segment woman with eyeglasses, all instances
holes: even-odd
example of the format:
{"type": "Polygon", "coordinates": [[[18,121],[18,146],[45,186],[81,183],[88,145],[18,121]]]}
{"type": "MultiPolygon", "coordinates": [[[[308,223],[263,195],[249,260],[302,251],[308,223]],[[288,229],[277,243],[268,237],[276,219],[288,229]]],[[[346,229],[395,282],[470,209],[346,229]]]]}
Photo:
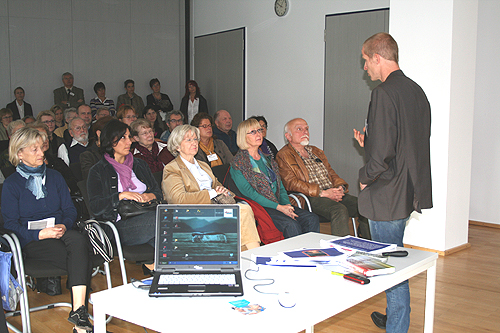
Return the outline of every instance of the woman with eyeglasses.
{"type": "Polygon", "coordinates": [[[132,149],[133,158],[139,158],[147,162],[152,172],[153,173],[163,171],[164,166],[174,159],[173,155],[168,151],[166,143],[156,141],[154,137],[154,131],[151,122],[142,118],[140,118],[131,124],[131,132],[136,142],[135,148],[132,149]]]}
{"type": "Polygon", "coordinates": [[[129,126],[134,121],[138,119],[137,113],[133,106],[125,104],[118,108],[116,115],[118,120],[124,123],[129,126]]]}
{"type": "Polygon", "coordinates": [[[238,125],[237,134],[237,144],[240,149],[231,163],[230,173],[237,187],[243,195],[263,206],[272,219],[277,229],[282,232],[285,238],[293,237],[297,235],[309,232],[319,232],[319,217],[315,214],[291,205],[286,191],[282,183],[277,163],[266,154],[259,149],[263,140],[262,128],[258,121],[254,119],[247,119],[238,125]]]}
{"type": "Polygon", "coordinates": [[[231,163],[233,156],[226,144],[221,140],[216,138],[213,133],[212,129],[215,125],[212,117],[207,113],[197,113],[191,122],[191,126],[197,127],[200,131],[200,139],[198,152],[195,156],[196,160],[202,161],[210,165],[212,167],[231,163]]]}
{"type": "Polygon", "coordinates": [[[278,152],[278,151],[275,145],[270,141],[266,138],[267,134],[268,123],[264,116],[253,116],[249,118],[251,118],[256,119],[259,123],[263,131],[262,133],[263,135],[263,139],[262,144],[260,148],[264,153],[272,156],[272,158],[275,158],[278,152]]]}
{"type": "MultiPolygon", "coordinates": [[[[169,150],[176,158],[165,167],[163,173],[162,189],[166,200],[171,204],[213,204],[212,199],[220,196],[235,196],[230,191],[222,186],[213,173],[209,165],[204,162],[195,160],[195,156],[198,151],[198,146],[200,138],[200,130],[196,127],[189,125],[182,125],[175,128],[172,132],[168,140],[167,146],[169,150]]],[[[241,246],[242,250],[251,249],[260,246],[260,239],[257,230],[254,215],[250,206],[245,204],[239,204],[241,216],[240,222],[241,240],[241,246]]]]}
{"type": "Polygon", "coordinates": [[[0,119],[2,126],[0,126],[0,140],[9,140],[9,137],[7,131],[7,127],[9,123],[13,121],[13,114],[11,110],[7,108],[2,108],[0,111],[0,119]]]}

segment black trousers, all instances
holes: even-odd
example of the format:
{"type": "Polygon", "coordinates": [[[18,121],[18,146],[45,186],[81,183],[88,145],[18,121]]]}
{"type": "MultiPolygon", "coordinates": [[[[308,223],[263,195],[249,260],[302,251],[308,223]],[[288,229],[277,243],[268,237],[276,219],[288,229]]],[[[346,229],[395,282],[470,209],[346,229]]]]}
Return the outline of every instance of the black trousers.
{"type": "Polygon", "coordinates": [[[8,328],[7,330],[5,315],[3,311],[1,311],[2,313],[0,315],[0,333],[8,333],[8,328]]]}
{"type": "Polygon", "coordinates": [[[84,285],[90,287],[90,279],[92,271],[92,264],[90,248],[90,244],[87,235],[81,233],[75,230],[67,230],[63,236],[59,239],[46,239],[38,241],[33,241],[24,246],[23,251],[24,255],[28,258],[45,262],[49,265],[68,271],[68,287],[84,285]]]}

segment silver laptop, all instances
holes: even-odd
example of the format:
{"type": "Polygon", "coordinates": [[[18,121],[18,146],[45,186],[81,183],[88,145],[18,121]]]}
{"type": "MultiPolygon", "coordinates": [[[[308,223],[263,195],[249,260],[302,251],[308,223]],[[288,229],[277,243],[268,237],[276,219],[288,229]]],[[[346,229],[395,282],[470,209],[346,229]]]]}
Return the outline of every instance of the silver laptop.
{"type": "Polygon", "coordinates": [[[152,297],[175,296],[243,296],[243,290],[240,269],[240,211],[238,205],[178,205],[162,204],[157,206],[155,253],[155,273],[148,295],[152,297]]]}

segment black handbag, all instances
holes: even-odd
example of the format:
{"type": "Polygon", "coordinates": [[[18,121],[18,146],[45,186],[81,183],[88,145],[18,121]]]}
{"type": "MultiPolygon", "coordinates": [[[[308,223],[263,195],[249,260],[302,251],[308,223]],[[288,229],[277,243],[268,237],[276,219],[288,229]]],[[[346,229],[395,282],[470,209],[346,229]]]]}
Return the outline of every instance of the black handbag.
{"type": "Polygon", "coordinates": [[[119,201],[118,212],[122,219],[126,219],[127,218],[136,216],[151,211],[156,211],[157,205],[164,202],[163,200],[154,199],[148,202],[144,203],[139,202],[132,200],[126,200],[124,199],[119,201]]]}
{"type": "Polygon", "coordinates": [[[56,276],[54,277],[36,278],[36,288],[39,292],[43,292],[49,294],[47,295],[53,296],[62,294],[61,282],[61,278],[60,276],[56,276]]]}

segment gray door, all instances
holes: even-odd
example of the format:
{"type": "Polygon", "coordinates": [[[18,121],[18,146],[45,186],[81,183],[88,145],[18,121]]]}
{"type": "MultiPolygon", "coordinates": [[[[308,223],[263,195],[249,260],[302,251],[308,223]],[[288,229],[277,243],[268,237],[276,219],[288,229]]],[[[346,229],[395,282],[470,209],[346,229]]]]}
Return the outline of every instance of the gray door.
{"type": "Polygon", "coordinates": [[[362,43],[369,37],[377,32],[388,31],[389,23],[389,9],[381,10],[326,16],[325,47],[325,92],[324,139],[323,145],[325,153],[330,163],[339,176],[348,182],[351,194],[357,195],[359,191],[358,180],[358,171],[363,165],[364,159],[363,151],[353,137],[353,128],[362,130],[367,113],[371,90],[381,81],[372,82],[363,69],[364,64],[361,54],[362,43]]]}
{"type": "Polygon", "coordinates": [[[244,118],[244,28],[233,30],[202,36],[196,37],[194,43],[195,52],[194,61],[194,76],[201,89],[201,94],[207,99],[209,112],[212,116],[217,111],[221,109],[227,110],[231,115],[233,119],[233,130],[244,118]]]}

